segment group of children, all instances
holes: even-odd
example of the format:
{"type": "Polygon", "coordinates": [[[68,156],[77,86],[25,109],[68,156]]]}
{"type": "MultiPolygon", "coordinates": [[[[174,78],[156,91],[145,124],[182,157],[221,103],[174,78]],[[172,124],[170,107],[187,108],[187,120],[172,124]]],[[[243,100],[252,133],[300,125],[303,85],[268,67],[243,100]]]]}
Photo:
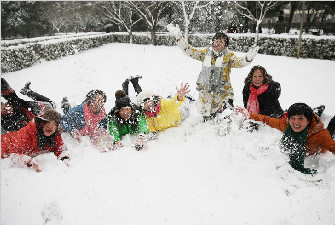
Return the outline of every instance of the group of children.
{"type": "MultiPolygon", "coordinates": [[[[135,147],[137,151],[146,147],[146,142],[157,137],[157,132],[176,126],[188,115],[188,102],[195,100],[187,94],[190,92],[188,84],[182,84],[174,97],[164,98],[149,91],[143,91],[139,83],[140,75],[127,79],[122,85],[122,90],[115,91],[115,105],[107,115],[104,106],[108,97],[102,90],[93,90],[88,93],[84,101],[79,105],[71,107],[65,97],[62,102],[63,116],[55,110],[55,105],[51,100],[31,90],[29,81],[20,93],[30,96],[34,101],[25,101],[17,96],[15,92],[2,77],[1,82],[1,95],[7,102],[1,102],[1,158],[10,158],[17,165],[31,167],[40,172],[35,156],[44,152],[52,152],[61,160],[67,162],[69,157],[66,153],[61,135],[64,131],[80,142],[82,136],[88,136],[94,145],[103,152],[123,147],[122,137],[127,134],[135,135],[135,147]],[[137,94],[137,103],[132,103],[128,95],[128,86],[131,82],[137,94]]],[[[335,121],[333,117],[326,130],[320,118],[324,106],[317,108],[315,113],[310,107],[303,103],[293,104],[285,113],[278,100],[281,91],[280,84],[274,81],[262,66],[254,66],[245,80],[245,86],[243,90],[243,99],[245,109],[235,108],[235,112],[243,114],[245,118],[263,122],[284,132],[280,145],[289,155],[290,159],[289,163],[295,169],[303,173],[315,173],[315,171],[304,167],[304,159],[306,155],[322,153],[328,150],[335,154],[335,142],[331,137],[334,133],[335,121]]],[[[197,80],[197,88],[199,95],[197,102],[197,107],[205,122],[214,118],[223,111],[234,109],[234,94],[230,79],[231,69],[249,65],[257,54],[258,46],[252,47],[244,57],[236,57],[234,53],[228,50],[229,38],[225,33],[219,32],[213,38],[211,47],[203,49],[197,49],[186,43],[182,36],[178,26],[168,25],[169,32],[176,37],[177,44],[188,56],[203,62],[202,69],[197,80]]]]}

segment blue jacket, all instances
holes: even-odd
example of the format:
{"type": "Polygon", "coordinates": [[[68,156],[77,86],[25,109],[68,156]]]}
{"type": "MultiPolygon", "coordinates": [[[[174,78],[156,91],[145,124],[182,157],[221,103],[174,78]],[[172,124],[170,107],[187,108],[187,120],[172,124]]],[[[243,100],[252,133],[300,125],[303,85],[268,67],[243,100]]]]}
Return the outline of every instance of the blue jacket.
{"type": "MultiPolygon", "coordinates": [[[[62,118],[61,122],[61,126],[64,132],[66,132],[70,133],[73,129],[82,130],[85,126],[86,124],[84,114],[84,107],[85,103],[80,104],[70,109],[62,118]]],[[[101,126],[105,129],[107,129],[107,117],[100,121],[99,126],[101,126]]]]}

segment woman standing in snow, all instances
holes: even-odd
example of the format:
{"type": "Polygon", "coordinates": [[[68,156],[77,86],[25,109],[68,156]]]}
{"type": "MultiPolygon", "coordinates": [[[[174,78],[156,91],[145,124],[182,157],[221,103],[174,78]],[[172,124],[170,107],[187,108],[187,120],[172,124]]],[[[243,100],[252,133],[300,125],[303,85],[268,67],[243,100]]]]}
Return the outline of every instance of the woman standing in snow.
{"type": "Polygon", "coordinates": [[[166,27],[170,33],[176,37],[177,44],[185,53],[187,55],[195,59],[203,62],[202,69],[197,80],[197,90],[199,91],[198,110],[203,116],[204,121],[215,117],[218,112],[221,112],[228,107],[233,107],[234,94],[230,79],[231,69],[243,67],[249,65],[256,55],[259,48],[258,46],[252,47],[248,52],[245,57],[236,57],[234,53],[228,50],[229,40],[228,36],[221,32],[216,33],[212,40],[213,42],[211,47],[204,49],[197,49],[186,43],[181,34],[179,27],[170,24],[166,27]]]}
{"type": "Polygon", "coordinates": [[[23,89],[21,89],[21,94],[24,94],[36,101],[26,101],[18,97],[14,90],[10,86],[7,81],[3,78],[1,78],[1,94],[7,102],[1,102],[1,129],[2,133],[6,133],[19,130],[28,124],[33,118],[42,114],[48,109],[55,109],[55,104],[48,98],[33,91],[29,88],[30,82],[27,83],[23,89]]]}
{"type": "Polygon", "coordinates": [[[283,150],[289,154],[290,159],[289,164],[295,169],[305,174],[315,173],[316,171],[304,167],[304,162],[305,156],[311,155],[315,155],[320,153],[324,153],[328,150],[334,154],[335,154],[335,142],[331,137],[328,130],[324,129],[324,125],[320,117],[316,115],[310,107],[304,103],[295,103],[289,107],[287,114],[287,118],[271,118],[271,117],[258,114],[250,114],[250,119],[263,122],[274,128],[284,132],[280,145],[283,150]]]}
{"type": "Polygon", "coordinates": [[[132,104],[130,100],[125,91],[121,90],[115,91],[115,106],[108,115],[109,121],[109,133],[113,136],[115,145],[117,147],[123,147],[121,140],[124,135],[129,134],[133,134],[138,133],[138,136],[135,145],[136,150],[141,150],[146,144],[146,134],[148,134],[148,128],[147,123],[145,117],[141,114],[140,110],[136,105],[132,104]]]}
{"type": "Polygon", "coordinates": [[[37,162],[34,157],[40,154],[48,152],[52,152],[61,160],[69,159],[69,157],[62,153],[64,149],[61,134],[59,130],[59,124],[61,119],[61,115],[57,112],[53,110],[47,110],[42,116],[36,117],[32,120],[24,127],[17,131],[16,131],[1,135],[1,158],[10,158],[14,164],[21,166],[33,167],[36,172],[41,172],[37,162]]]}
{"type": "Polygon", "coordinates": [[[276,82],[272,80],[272,76],[268,74],[264,67],[258,65],[253,67],[249,73],[245,80],[245,85],[243,91],[243,98],[244,106],[249,113],[255,113],[264,115],[275,118],[278,118],[282,116],[284,112],[280,105],[278,98],[280,97],[281,91],[280,83],[276,82]]]}
{"type": "Polygon", "coordinates": [[[93,144],[104,152],[113,148],[113,140],[107,130],[107,116],[105,110],[104,105],[107,99],[107,97],[103,91],[99,90],[91,90],[86,96],[85,101],[81,104],[69,109],[67,113],[63,117],[61,121],[61,126],[63,130],[79,141],[81,136],[89,136],[93,144]]]}

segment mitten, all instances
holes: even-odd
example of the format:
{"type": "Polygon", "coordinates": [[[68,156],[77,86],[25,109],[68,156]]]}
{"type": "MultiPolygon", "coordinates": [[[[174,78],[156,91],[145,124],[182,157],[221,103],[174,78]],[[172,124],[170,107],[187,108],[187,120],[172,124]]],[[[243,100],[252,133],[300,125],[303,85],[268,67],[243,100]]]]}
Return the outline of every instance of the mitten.
{"type": "Polygon", "coordinates": [[[182,38],[182,35],[180,29],[178,25],[174,26],[173,24],[168,24],[167,26],[167,30],[168,30],[170,34],[176,37],[176,39],[178,39],[182,38]]]}
{"type": "Polygon", "coordinates": [[[259,46],[254,46],[250,48],[246,55],[246,59],[249,63],[250,62],[253,60],[257,53],[259,49],[259,46]]]}

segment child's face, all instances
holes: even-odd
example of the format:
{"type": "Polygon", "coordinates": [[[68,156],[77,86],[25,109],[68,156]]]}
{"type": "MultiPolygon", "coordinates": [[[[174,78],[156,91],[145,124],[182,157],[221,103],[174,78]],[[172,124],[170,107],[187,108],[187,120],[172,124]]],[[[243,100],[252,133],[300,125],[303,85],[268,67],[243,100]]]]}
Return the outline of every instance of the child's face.
{"type": "Polygon", "coordinates": [[[154,111],[155,108],[153,100],[148,100],[144,102],[144,110],[150,112],[154,111]]]}
{"type": "Polygon", "coordinates": [[[121,107],[121,108],[119,112],[120,117],[125,120],[127,120],[125,121],[129,120],[132,113],[132,111],[131,107],[121,107]]]}
{"type": "Polygon", "coordinates": [[[57,128],[57,123],[54,121],[52,120],[50,121],[44,125],[42,129],[44,133],[45,136],[50,136],[56,132],[57,128]]]}
{"type": "Polygon", "coordinates": [[[293,131],[298,133],[299,132],[303,131],[307,126],[310,123],[304,115],[294,115],[289,118],[289,123],[293,131]]]}

